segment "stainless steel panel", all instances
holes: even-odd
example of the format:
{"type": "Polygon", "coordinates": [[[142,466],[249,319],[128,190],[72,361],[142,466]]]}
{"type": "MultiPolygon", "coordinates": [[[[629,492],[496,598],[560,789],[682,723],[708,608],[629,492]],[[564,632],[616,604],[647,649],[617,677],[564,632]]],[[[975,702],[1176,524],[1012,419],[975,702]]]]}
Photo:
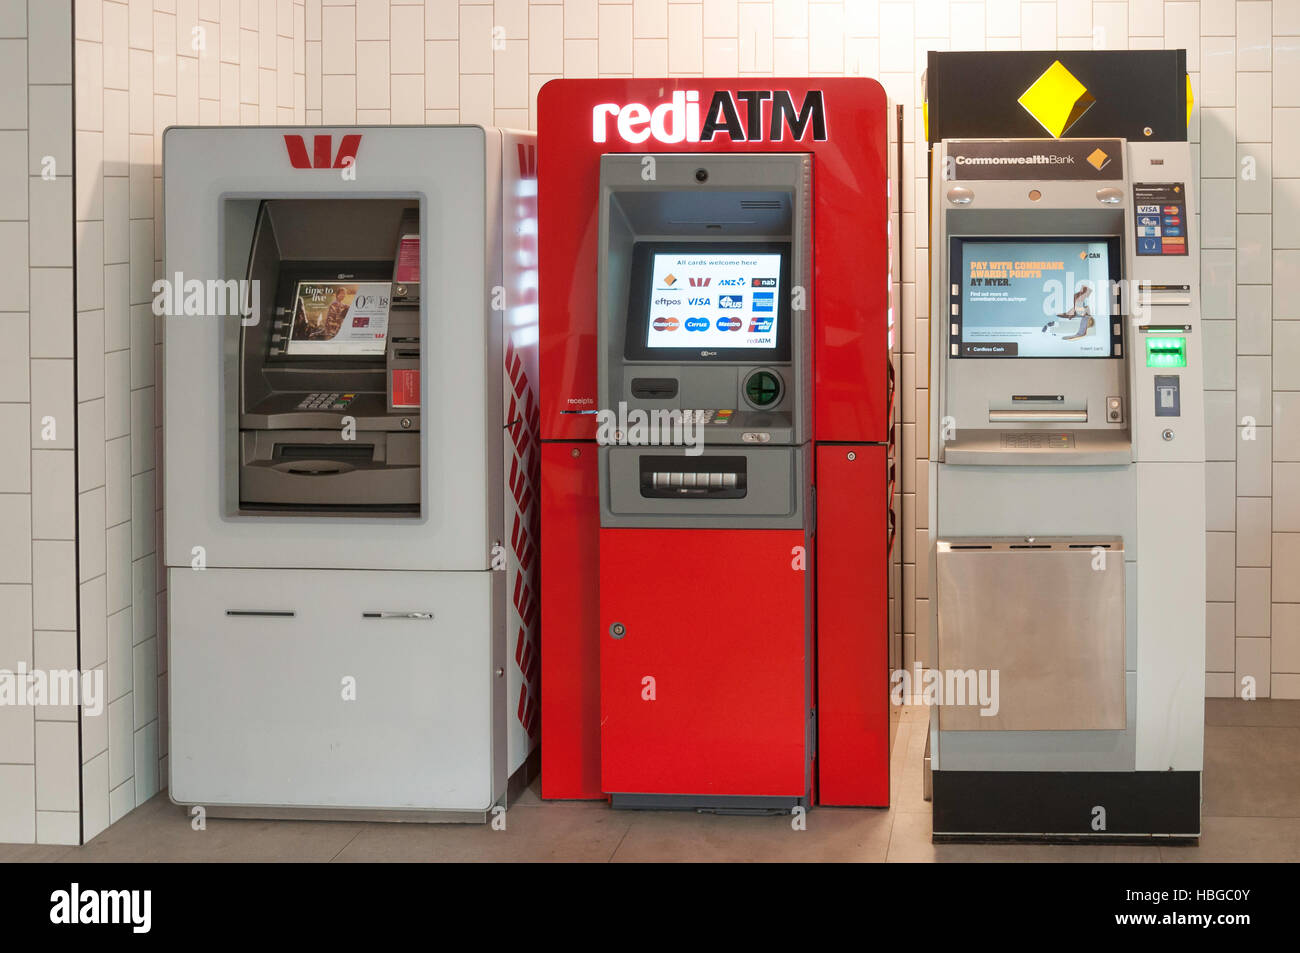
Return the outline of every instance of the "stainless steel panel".
{"type": "Polygon", "coordinates": [[[993,687],[992,673],[996,673],[996,706],[981,706],[968,698],[966,705],[944,704],[939,711],[941,731],[1041,731],[1124,730],[1126,726],[1124,550],[1120,537],[999,538],[944,538],[937,541],[937,669],[947,676],[960,672],[988,673],[987,686],[993,687]]]}

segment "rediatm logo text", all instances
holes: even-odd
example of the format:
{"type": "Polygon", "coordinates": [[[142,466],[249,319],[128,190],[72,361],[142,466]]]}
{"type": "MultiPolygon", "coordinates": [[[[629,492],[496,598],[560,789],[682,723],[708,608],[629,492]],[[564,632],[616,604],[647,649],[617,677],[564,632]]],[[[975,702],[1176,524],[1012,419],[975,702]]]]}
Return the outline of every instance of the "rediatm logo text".
{"type": "Polygon", "coordinates": [[[810,131],[814,142],[828,139],[823,91],[809,90],[797,109],[789,90],[767,90],[715,91],[701,121],[699,91],[680,90],[673,93],[670,100],[652,106],[642,103],[601,103],[592,108],[592,142],[608,142],[611,119],[618,137],[626,143],[639,144],[651,139],[664,144],[687,142],[711,142],[720,135],[734,142],[787,141],[803,141],[810,131]]]}

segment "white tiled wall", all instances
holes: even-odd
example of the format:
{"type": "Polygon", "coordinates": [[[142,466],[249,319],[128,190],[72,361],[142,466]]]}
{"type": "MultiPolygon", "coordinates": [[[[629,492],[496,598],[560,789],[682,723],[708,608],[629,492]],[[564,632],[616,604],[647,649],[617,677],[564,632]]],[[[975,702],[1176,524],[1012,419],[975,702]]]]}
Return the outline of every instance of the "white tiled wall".
{"type": "Polygon", "coordinates": [[[149,309],[151,283],[161,264],[160,133],[169,124],[484,122],[532,127],[537,88],[555,76],[824,74],[876,76],[905,108],[900,364],[904,383],[900,510],[905,664],[927,643],[924,558],[927,334],[924,135],[920,128],[920,76],[928,49],[1186,48],[1198,106],[1190,128],[1201,175],[1202,274],[1207,346],[1208,690],[1231,695],[1250,674],[1262,695],[1300,698],[1300,307],[1290,289],[1300,283],[1300,0],[482,0],[76,0],[74,28],[66,0],[0,0],[0,172],[7,172],[0,202],[0,668],[67,661],[105,670],[111,703],[103,717],[82,723],[81,815],[76,796],[76,728],[66,712],[0,707],[0,840],[74,841],[82,820],[87,839],[158,790],[165,773],[165,591],[157,554],[160,531],[158,329],[149,309]],[[46,154],[57,163],[53,181],[39,177],[46,154]],[[42,419],[57,421],[55,440],[42,439],[42,419]]]}
{"type": "MultiPolygon", "coordinates": [[[[74,373],[72,184],[73,180],[71,23],[69,5],[28,0],[0,0],[0,671],[77,668],[74,373]]],[[[0,706],[0,842],[78,844],[81,824],[77,764],[78,733],[75,707],[0,706]]]]}
{"type": "Polygon", "coordinates": [[[161,554],[161,488],[160,324],[151,312],[151,286],[162,265],[161,178],[162,131],[171,124],[296,124],[304,121],[304,4],[283,0],[75,0],[77,303],[77,407],[81,439],[77,479],[80,519],[80,585],[83,666],[105,668],[109,702],[98,724],[85,723],[81,748],[86,840],[159,791],[166,779],[166,596],[161,554]]]}

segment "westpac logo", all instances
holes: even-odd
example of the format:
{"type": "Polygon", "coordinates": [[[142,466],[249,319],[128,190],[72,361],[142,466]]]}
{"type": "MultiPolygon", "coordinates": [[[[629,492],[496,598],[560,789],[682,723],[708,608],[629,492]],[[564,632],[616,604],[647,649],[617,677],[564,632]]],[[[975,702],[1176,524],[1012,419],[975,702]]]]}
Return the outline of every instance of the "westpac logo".
{"type": "Polygon", "coordinates": [[[689,282],[692,287],[708,287],[711,281],[711,277],[690,277],[689,282]]]}
{"type": "Polygon", "coordinates": [[[699,91],[678,91],[673,93],[670,100],[653,106],[641,103],[602,103],[593,107],[593,142],[607,142],[610,122],[613,118],[618,137],[627,143],[638,144],[652,138],[661,143],[710,142],[721,134],[736,142],[785,141],[787,130],[791,141],[802,141],[810,130],[814,141],[826,141],[827,131],[823,91],[809,90],[798,109],[789,90],[743,90],[735,92],[720,90],[714,93],[701,121],[699,91]],[[744,103],[744,120],[739,106],[744,103]]]}
{"type": "Polygon", "coordinates": [[[292,167],[296,169],[343,169],[354,165],[362,134],[350,134],[343,136],[337,154],[332,151],[332,135],[326,134],[313,136],[313,148],[309,156],[303,135],[285,133],[283,137],[292,167]]]}

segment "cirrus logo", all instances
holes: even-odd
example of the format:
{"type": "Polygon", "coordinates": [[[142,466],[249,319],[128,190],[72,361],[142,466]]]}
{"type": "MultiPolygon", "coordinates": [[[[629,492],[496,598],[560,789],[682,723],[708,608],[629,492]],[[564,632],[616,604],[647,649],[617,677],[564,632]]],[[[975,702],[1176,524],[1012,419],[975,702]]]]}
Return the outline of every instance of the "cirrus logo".
{"type": "Polygon", "coordinates": [[[710,325],[709,319],[702,317],[692,317],[685,320],[685,328],[688,332],[693,331],[706,331],[710,325]]]}

